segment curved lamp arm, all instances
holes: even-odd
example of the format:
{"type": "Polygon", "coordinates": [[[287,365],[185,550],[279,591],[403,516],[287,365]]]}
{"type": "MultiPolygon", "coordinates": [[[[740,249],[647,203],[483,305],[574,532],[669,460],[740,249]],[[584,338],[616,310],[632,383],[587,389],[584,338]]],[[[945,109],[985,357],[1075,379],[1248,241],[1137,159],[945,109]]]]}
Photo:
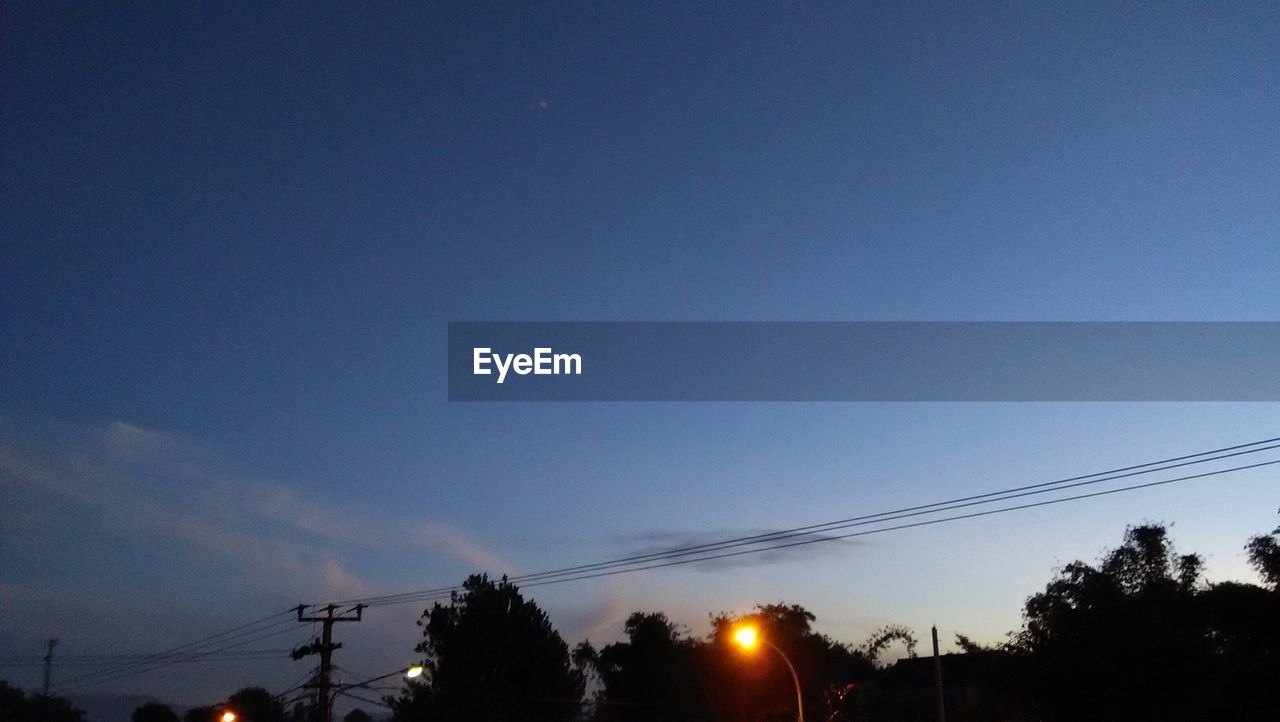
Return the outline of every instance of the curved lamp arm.
{"type": "Polygon", "coordinates": [[[767,639],[762,639],[761,641],[776,652],[782,658],[788,669],[792,678],[795,688],[797,704],[797,718],[798,722],[804,722],[803,702],[801,686],[796,670],[787,655],[777,646],[767,639]]]}

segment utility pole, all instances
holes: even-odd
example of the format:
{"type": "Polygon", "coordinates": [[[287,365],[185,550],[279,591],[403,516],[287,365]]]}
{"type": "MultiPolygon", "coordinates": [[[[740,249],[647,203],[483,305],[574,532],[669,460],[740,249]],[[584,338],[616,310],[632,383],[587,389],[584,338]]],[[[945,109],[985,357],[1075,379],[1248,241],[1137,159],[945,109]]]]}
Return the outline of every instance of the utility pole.
{"type": "Polygon", "coordinates": [[[932,627],[932,643],[935,673],[937,704],[937,716],[938,722],[945,722],[945,711],[941,660],[939,652],[938,633],[936,625],[932,627]]]}
{"type": "Polygon", "coordinates": [[[300,605],[297,609],[298,621],[302,623],[310,622],[322,624],[322,635],[318,645],[313,643],[308,650],[295,651],[295,659],[316,652],[320,657],[320,665],[317,683],[313,686],[318,687],[320,714],[320,722],[331,722],[331,653],[342,645],[332,643],[332,625],[338,622],[361,622],[364,605],[357,605],[338,614],[339,607],[332,604],[324,608],[324,616],[303,616],[307,605],[300,605]]]}
{"type": "Polygon", "coordinates": [[[51,672],[54,646],[55,647],[58,641],[54,638],[47,639],[47,651],[44,660],[43,693],[44,696],[49,696],[51,687],[51,672]]]}

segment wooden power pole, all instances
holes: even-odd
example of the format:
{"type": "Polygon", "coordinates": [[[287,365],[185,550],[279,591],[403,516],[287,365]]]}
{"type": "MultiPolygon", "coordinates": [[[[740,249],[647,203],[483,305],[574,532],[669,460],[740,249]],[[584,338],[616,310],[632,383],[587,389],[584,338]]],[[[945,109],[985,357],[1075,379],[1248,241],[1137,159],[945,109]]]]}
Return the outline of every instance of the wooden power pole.
{"type": "Polygon", "coordinates": [[[932,644],[935,673],[937,704],[937,716],[938,722],[945,722],[945,711],[942,670],[940,654],[939,655],[938,632],[935,624],[932,628],[932,644]]]}
{"type": "Polygon", "coordinates": [[[332,643],[332,627],[335,622],[361,622],[364,605],[357,605],[339,614],[339,607],[332,604],[323,608],[324,616],[303,616],[307,605],[301,605],[297,608],[298,622],[310,622],[322,624],[322,635],[317,648],[315,644],[307,653],[316,653],[321,657],[317,684],[320,712],[320,722],[331,722],[332,712],[331,688],[332,652],[342,645],[332,643]]]}
{"type": "Polygon", "coordinates": [[[47,639],[47,651],[44,660],[43,691],[44,696],[49,696],[51,687],[51,673],[52,669],[53,652],[58,640],[53,638],[47,639]]]}

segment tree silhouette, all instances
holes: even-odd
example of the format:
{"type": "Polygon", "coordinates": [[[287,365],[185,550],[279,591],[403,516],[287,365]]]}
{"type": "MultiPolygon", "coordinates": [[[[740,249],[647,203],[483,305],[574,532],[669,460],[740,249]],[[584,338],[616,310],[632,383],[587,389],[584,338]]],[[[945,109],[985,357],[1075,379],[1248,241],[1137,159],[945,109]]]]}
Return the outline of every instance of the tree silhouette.
{"type": "Polygon", "coordinates": [[[966,654],[976,654],[988,651],[992,651],[992,648],[976,642],[964,634],[958,633],[955,636],[955,644],[966,654]]]}
{"type": "Polygon", "coordinates": [[[180,722],[177,714],[167,705],[154,702],[148,702],[135,709],[131,716],[131,722],[180,722]]]}
{"type": "Polygon", "coordinates": [[[390,700],[396,722],[448,720],[483,722],[527,721],[532,722],[560,722],[579,718],[584,687],[584,674],[572,666],[568,646],[554,629],[545,613],[534,603],[523,598],[515,585],[504,578],[496,584],[483,575],[472,575],[465,583],[462,592],[455,592],[447,606],[438,603],[424,613],[419,623],[424,629],[423,642],[415,649],[426,656],[428,682],[413,684],[403,696],[390,700]]]}
{"type": "Polygon", "coordinates": [[[1274,590],[1280,589],[1280,525],[1268,535],[1258,535],[1251,538],[1246,545],[1246,550],[1250,561],[1264,581],[1268,585],[1274,590]]]}
{"type": "Polygon", "coordinates": [[[1122,545],[1106,555],[1097,567],[1078,561],[1066,566],[1048,586],[1026,602],[1024,628],[1017,641],[1017,651],[1025,657],[1025,678],[1039,714],[1046,719],[1259,719],[1278,708],[1275,686],[1262,680],[1280,678],[1280,608],[1276,592],[1241,584],[1205,585],[1200,577],[1201,561],[1196,555],[1176,556],[1163,525],[1128,527],[1122,545]]]}
{"type": "Polygon", "coordinates": [[[860,701],[855,689],[876,675],[876,667],[864,651],[852,649],[812,630],[813,615],[799,605],[762,605],[744,615],[721,614],[712,619],[713,631],[705,641],[687,637],[662,613],[634,613],[625,622],[626,641],[610,644],[597,652],[587,643],[580,644],[575,653],[595,671],[602,688],[596,699],[595,719],[612,722],[654,720],[680,722],[684,720],[795,719],[794,684],[785,665],[767,645],[747,653],[731,642],[736,627],[748,622],[758,629],[762,637],[785,652],[795,666],[802,685],[807,714],[812,719],[852,720],[860,701]]]}
{"type": "Polygon", "coordinates": [[[909,629],[900,625],[887,625],[874,632],[864,644],[862,649],[866,657],[873,662],[877,662],[885,650],[895,641],[899,641],[905,646],[908,657],[916,657],[915,651],[918,643],[913,632],[909,629]]]}
{"type": "Polygon", "coordinates": [[[580,661],[594,669],[603,688],[597,698],[597,718],[603,720],[641,720],[660,719],[676,722],[707,719],[706,701],[701,684],[706,671],[702,664],[705,655],[698,642],[683,636],[664,614],[635,612],[629,617],[624,625],[627,641],[608,645],[597,653],[585,642],[574,651],[580,661]]]}
{"type": "Polygon", "coordinates": [[[311,699],[296,701],[288,714],[289,722],[318,722],[319,718],[319,709],[313,697],[311,699]]]}
{"type": "MultiPolygon", "coordinates": [[[[508,582],[473,575],[447,605],[437,604],[422,614],[423,641],[416,649],[425,656],[429,673],[397,699],[389,699],[396,722],[509,722],[564,722],[578,718],[586,671],[599,683],[588,717],[599,722],[667,722],[716,721],[789,722],[795,715],[794,685],[783,661],[765,644],[747,653],[731,642],[739,623],[751,623],[796,666],[808,719],[835,722],[887,719],[909,722],[936,718],[934,660],[915,658],[916,636],[897,624],[880,627],[859,647],[836,642],[814,630],[815,616],[800,605],[764,604],[745,614],[717,614],[707,638],[691,638],[661,612],[635,612],[624,623],[625,640],[598,649],[583,641],[571,654],[542,611],[508,582]],[[908,657],[889,663],[882,661],[888,647],[904,644],[908,657]]],[[[1250,539],[1246,550],[1268,587],[1236,582],[1208,583],[1200,556],[1176,552],[1164,525],[1145,524],[1126,528],[1120,545],[1093,563],[1075,561],[1058,570],[1042,591],[1025,600],[1022,628],[1003,643],[987,645],[956,634],[961,653],[942,655],[948,719],[957,722],[983,721],[1274,719],[1280,700],[1280,595],[1276,575],[1280,530],[1250,539]]]]}
{"type": "Polygon", "coordinates": [[[228,698],[226,706],[235,712],[239,720],[246,722],[286,722],[286,714],[282,704],[266,690],[260,687],[248,687],[237,691],[228,698]]]}
{"type": "Polygon", "coordinates": [[[0,719],[4,722],[85,722],[85,712],[75,708],[64,698],[36,694],[26,695],[21,689],[8,685],[5,681],[0,681],[0,719]]]}
{"type": "Polygon", "coordinates": [[[343,722],[373,722],[373,718],[366,712],[362,709],[357,708],[343,716],[343,722]]]}
{"type": "Polygon", "coordinates": [[[836,701],[847,719],[857,695],[851,695],[848,686],[864,684],[876,674],[875,662],[865,652],[837,642],[811,629],[816,617],[802,606],[779,603],[757,606],[754,612],[744,615],[721,614],[714,618],[711,639],[713,655],[720,663],[730,665],[729,677],[724,683],[725,691],[718,696],[717,707],[722,718],[741,718],[755,710],[764,710],[769,719],[793,719],[796,713],[793,683],[784,662],[768,649],[758,649],[751,653],[744,653],[730,642],[734,631],[740,624],[749,623],[756,627],[762,637],[778,647],[794,665],[801,684],[807,716],[813,719],[820,718],[830,702],[836,701]]]}

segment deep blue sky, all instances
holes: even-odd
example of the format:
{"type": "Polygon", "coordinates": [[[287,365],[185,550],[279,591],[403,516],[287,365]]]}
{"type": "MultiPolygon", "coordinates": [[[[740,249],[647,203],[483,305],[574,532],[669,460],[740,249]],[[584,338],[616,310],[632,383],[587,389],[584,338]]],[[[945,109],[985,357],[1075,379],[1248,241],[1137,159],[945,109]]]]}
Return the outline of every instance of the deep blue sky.
{"type": "MultiPolygon", "coordinates": [[[[445,322],[455,320],[1274,320],[1280,317],[1280,12],[1274,4],[816,4],[768,8],[602,4],[357,7],[6,3],[0,12],[0,445],[4,494],[0,644],[21,651],[54,633],[71,654],[121,645],[142,652],[342,589],[398,591],[449,584],[483,564],[529,571],[680,539],[797,524],[1117,466],[1276,434],[1280,410],[1268,404],[1069,404],[451,405],[445,402],[445,322]],[[99,603],[135,614],[82,617],[99,603]]],[[[666,573],[538,593],[568,637],[607,640],[630,608],[664,608],[698,632],[707,613],[784,599],[811,606],[832,635],[856,643],[882,622],[940,626],[990,640],[1017,626],[1019,605],[1062,561],[1095,555],[1118,540],[1125,522],[1170,520],[1183,546],[1209,554],[1213,574],[1249,577],[1239,550],[1246,535],[1275,526],[1276,475],[1259,471],[1219,488],[1207,485],[897,535],[791,562],[666,573]]],[[[390,667],[413,645],[412,609],[349,631],[352,658],[390,667]]],[[[236,674],[210,670],[119,683],[186,702],[227,691],[236,674]]],[[[272,662],[252,674],[284,687],[302,670],[272,662]]]]}

